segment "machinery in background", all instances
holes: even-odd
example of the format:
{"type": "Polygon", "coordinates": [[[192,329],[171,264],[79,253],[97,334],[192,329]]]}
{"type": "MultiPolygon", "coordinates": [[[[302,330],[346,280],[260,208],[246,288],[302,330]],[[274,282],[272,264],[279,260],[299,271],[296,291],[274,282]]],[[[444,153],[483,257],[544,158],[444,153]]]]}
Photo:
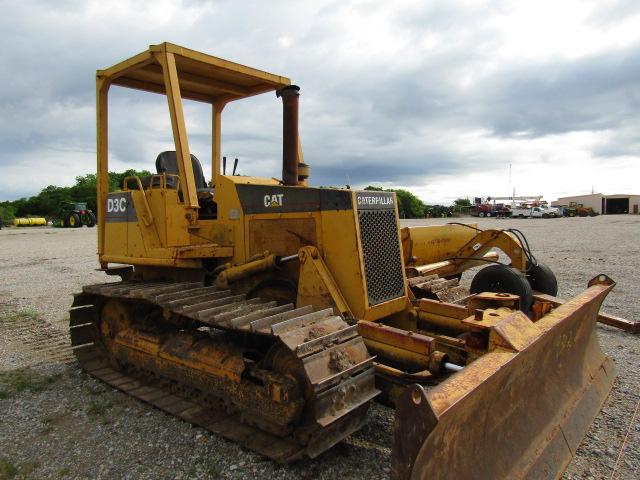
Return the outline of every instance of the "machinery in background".
{"type": "Polygon", "coordinates": [[[599,214],[590,207],[585,207],[583,204],[575,202],[570,202],[569,206],[563,208],[563,215],[567,217],[588,217],[586,216],[593,217],[599,214]]]}
{"type": "Polygon", "coordinates": [[[12,222],[14,226],[19,227],[47,226],[47,220],[43,217],[26,217],[22,218],[14,218],[12,222]]]}
{"type": "Polygon", "coordinates": [[[476,205],[474,214],[477,216],[495,216],[529,218],[556,218],[561,216],[560,210],[554,207],[550,207],[547,202],[543,200],[541,195],[535,196],[514,196],[508,197],[488,197],[484,203],[481,198],[475,198],[476,205]],[[499,200],[509,200],[511,204],[495,203],[499,200]]]}
{"type": "Polygon", "coordinates": [[[61,221],[61,225],[65,228],[79,228],[83,226],[92,227],[96,226],[96,217],[93,211],[89,210],[86,202],[66,202],[61,205],[59,216],[61,221]]]}
{"type": "Polygon", "coordinates": [[[546,478],[559,476],[610,390],[614,376],[612,361],[599,350],[595,330],[601,304],[615,283],[603,274],[591,280],[585,291],[565,302],[555,297],[558,285],[552,272],[537,260],[519,230],[480,230],[474,225],[400,228],[395,193],[309,187],[310,166],[304,162],[298,134],[298,89],[288,79],[164,42],[97,74],[98,164],[98,255],[102,271],[122,277],[119,282],[85,286],[75,297],[70,314],[70,334],[76,357],[87,372],[124,392],[281,463],[318,455],[364,425],[371,400],[377,399],[396,409],[392,478],[546,478]],[[158,155],[154,175],[125,179],[122,191],[108,192],[107,93],[116,85],[167,96],[175,149],[158,155]],[[272,91],[283,101],[282,179],[229,175],[221,169],[221,116],[227,103],[272,91]],[[183,112],[183,98],[212,105],[212,179],[206,181],[200,161],[190,151],[183,112]],[[485,264],[466,289],[458,282],[464,271],[485,264]],[[498,264],[498,248],[509,264],[498,264]]]}
{"type": "Polygon", "coordinates": [[[454,216],[453,208],[450,206],[439,205],[426,205],[425,212],[425,218],[445,218],[454,216]]]}
{"type": "Polygon", "coordinates": [[[511,211],[508,206],[502,203],[488,203],[488,201],[483,203],[480,198],[476,198],[476,203],[469,208],[469,214],[473,216],[481,217],[497,217],[502,218],[511,216],[511,211]]]}
{"type": "Polygon", "coordinates": [[[555,207],[550,207],[545,204],[534,205],[528,204],[524,204],[522,205],[511,207],[511,217],[530,218],[559,218],[561,214],[560,210],[555,207]]]}

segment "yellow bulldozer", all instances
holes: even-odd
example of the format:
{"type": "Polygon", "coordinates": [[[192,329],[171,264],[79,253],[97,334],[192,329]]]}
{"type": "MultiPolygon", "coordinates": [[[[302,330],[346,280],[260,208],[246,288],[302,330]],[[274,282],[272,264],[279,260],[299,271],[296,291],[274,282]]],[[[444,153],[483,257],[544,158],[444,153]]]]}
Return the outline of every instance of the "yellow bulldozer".
{"type": "Polygon", "coordinates": [[[317,456],[363,426],[371,400],[378,400],[396,409],[392,465],[392,478],[554,478],[562,472],[609,392],[614,376],[612,361],[601,352],[594,332],[600,305],[615,283],[603,274],[591,280],[585,292],[565,302],[556,298],[557,284],[552,271],[537,261],[521,231],[480,230],[474,224],[400,228],[394,193],[309,187],[310,166],[304,162],[298,132],[299,87],[282,77],[164,42],[97,74],[98,255],[101,269],[120,280],[86,287],[75,298],[70,314],[70,334],[79,363],[88,373],[145,402],[238,443],[279,463],[317,456]],[[121,191],[108,190],[108,92],[113,85],[166,95],[176,149],[158,154],[155,175],[125,178],[121,191]],[[226,104],[270,91],[282,100],[283,138],[282,178],[262,178],[226,173],[221,154],[221,117],[226,104]],[[212,105],[212,178],[205,178],[200,161],[190,151],[183,110],[183,98],[212,105]],[[467,289],[458,282],[464,270],[484,264],[467,289]],[[498,263],[497,248],[510,261],[498,263]]]}

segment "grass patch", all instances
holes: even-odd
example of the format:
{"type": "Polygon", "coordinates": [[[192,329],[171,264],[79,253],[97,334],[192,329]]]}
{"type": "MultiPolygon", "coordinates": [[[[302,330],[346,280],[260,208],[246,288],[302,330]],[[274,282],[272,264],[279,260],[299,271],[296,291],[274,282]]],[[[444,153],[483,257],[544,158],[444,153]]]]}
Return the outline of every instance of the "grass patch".
{"type": "Polygon", "coordinates": [[[0,460],[0,480],[11,480],[15,478],[25,479],[36,470],[39,465],[37,462],[33,461],[21,462],[23,463],[17,463],[6,457],[2,457],[0,460]]]}
{"type": "Polygon", "coordinates": [[[27,477],[37,469],[39,465],[39,463],[35,461],[28,461],[21,463],[18,467],[20,476],[25,478],[27,477]]]}
{"type": "Polygon", "coordinates": [[[90,395],[94,396],[101,395],[107,392],[107,390],[104,386],[100,385],[91,385],[87,387],[87,393],[90,395]]]}
{"type": "Polygon", "coordinates": [[[107,399],[97,399],[91,401],[87,409],[87,414],[94,416],[98,416],[105,415],[112,406],[112,403],[107,399]]]}
{"type": "Polygon", "coordinates": [[[99,418],[101,425],[107,425],[111,422],[107,415],[108,411],[112,408],[113,404],[110,400],[101,398],[97,398],[99,399],[92,400],[89,404],[86,411],[88,415],[92,417],[99,418]]]}
{"type": "Polygon", "coordinates": [[[37,311],[29,309],[25,309],[17,312],[12,312],[8,313],[6,312],[0,317],[2,321],[13,323],[23,320],[35,320],[39,318],[39,314],[37,311]]]}
{"type": "Polygon", "coordinates": [[[35,393],[39,393],[47,389],[54,382],[61,378],[61,374],[51,375],[53,376],[44,375],[29,369],[22,369],[8,372],[0,372],[0,398],[9,398],[13,394],[28,391],[35,393]]]}
{"type": "Polygon", "coordinates": [[[222,477],[222,470],[219,464],[214,460],[209,460],[205,465],[205,469],[207,474],[210,478],[217,479],[222,477]]]}
{"type": "Polygon", "coordinates": [[[61,478],[64,478],[70,475],[71,471],[70,468],[66,467],[64,467],[57,472],[57,476],[61,478]]]}
{"type": "Polygon", "coordinates": [[[14,478],[19,473],[18,467],[15,463],[10,460],[6,458],[0,458],[0,479],[5,480],[10,480],[14,478]]]}
{"type": "Polygon", "coordinates": [[[49,416],[45,416],[40,418],[40,421],[42,425],[41,433],[46,434],[50,433],[53,429],[53,425],[55,418],[56,417],[49,416]]]}

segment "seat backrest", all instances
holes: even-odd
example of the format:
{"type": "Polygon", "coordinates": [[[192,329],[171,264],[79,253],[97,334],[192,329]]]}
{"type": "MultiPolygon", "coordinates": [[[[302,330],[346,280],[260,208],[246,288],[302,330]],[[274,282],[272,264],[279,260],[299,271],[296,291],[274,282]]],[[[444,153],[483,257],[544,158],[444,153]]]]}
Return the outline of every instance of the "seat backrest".
{"type": "MultiPolygon", "coordinates": [[[[166,173],[178,175],[179,171],[177,163],[176,151],[166,151],[159,154],[156,160],[156,169],[158,174],[166,173]]],[[[207,184],[205,180],[201,164],[197,158],[192,153],[191,155],[192,165],[195,183],[197,190],[207,188],[207,184]]]]}

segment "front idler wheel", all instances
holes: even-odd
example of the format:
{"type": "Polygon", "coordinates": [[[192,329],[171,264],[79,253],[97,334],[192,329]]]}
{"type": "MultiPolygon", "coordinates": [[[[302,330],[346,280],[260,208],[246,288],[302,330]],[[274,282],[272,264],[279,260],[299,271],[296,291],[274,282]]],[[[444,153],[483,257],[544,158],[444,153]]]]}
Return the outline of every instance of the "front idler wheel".
{"type": "Polygon", "coordinates": [[[484,292],[508,293],[520,296],[521,309],[526,312],[530,310],[533,299],[532,288],[529,282],[523,273],[512,267],[496,264],[484,268],[477,273],[472,280],[470,288],[470,292],[473,294],[484,292]]]}
{"type": "Polygon", "coordinates": [[[260,282],[249,290],[246,295],[247,300],[248,299],[259,297],[266,301],[276,301],[278,305],[285,305],[290,303],[295,304],[297,296],[297,287],[295,283],[288,279],[284,278],[269,278],[260,282]]]}
{"type": "Polygon", "coordinates": [[[530,265],[527,271],[527,278],[533,290],[539,292],[556,297],[558,290],[558,286],[556,277],[552,270],[547,266],[539,262],[537,265],[530,265]]]}

